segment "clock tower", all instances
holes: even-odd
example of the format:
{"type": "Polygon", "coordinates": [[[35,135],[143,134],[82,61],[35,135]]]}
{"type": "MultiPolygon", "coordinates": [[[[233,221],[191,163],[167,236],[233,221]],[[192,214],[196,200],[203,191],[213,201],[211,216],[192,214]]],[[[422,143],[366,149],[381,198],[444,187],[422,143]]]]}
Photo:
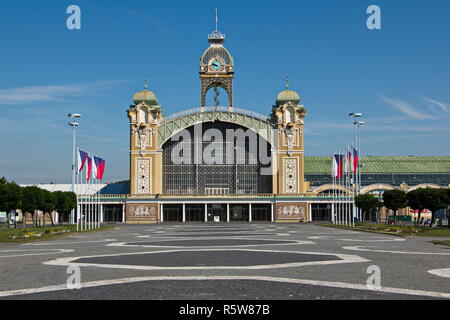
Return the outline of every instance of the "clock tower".
{"type": "Polygon", "coordinates": [[[216,26],[216,30],[207,36],[210,46],[202,55],[200,61],[201,100],[200,105],[202,111],[204,110],[206,97],[207,92],[212,88],[216,94],[214,98],[216,107],[219,105],[219,93],[217,89],[220,87],[226,91],[228,96],[228,107],[231,112],[233,105],[233,90],[234,68],[234,61],[232,56],[228,50],[223,45],[226,36],[217,30],[217,23],[216,26]]]}

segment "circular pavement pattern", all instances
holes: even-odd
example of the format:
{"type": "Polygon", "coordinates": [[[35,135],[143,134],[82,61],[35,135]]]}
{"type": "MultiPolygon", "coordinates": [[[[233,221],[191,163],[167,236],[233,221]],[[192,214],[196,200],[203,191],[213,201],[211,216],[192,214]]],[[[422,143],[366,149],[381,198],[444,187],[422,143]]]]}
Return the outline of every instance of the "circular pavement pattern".
{"type": "MultiPolygon", "coordinates": [[[[151,300],[168,299],[229,300],[259,300],[318,300],[322,299],[345,300],[362,300],[369,299],[373,300],[412,299],[432,299],[425,296],[378,292],[345,288],[339,288],[267,281],[243,280],[204,280],[200,281],[184,280],[159,280],[134,283],[115,284],[84,288],[77,290],[62,290],[21,295],[17,295],[0,298],[7,300],[63,300],[67,299],[74,300],[151,300]]],[[[168,311],[167,315],[176,317],[178,310],[168,311]]]]}
{"type": "Polygon", "coordinates": [[[134,254],[132,260],[129,255],[117,255],[82,258],[73,260],[74,263],[82,263],[112,265],[149,266],[162,267],[217,267],[266,265],[311,262],[337,260],[342,260],[333,255],[308,254],[302,253],[246,250],[187,250],[183,251],[171,251],[148,253],[134,254]]]}
{"type": "Polygon", "coordinates": [[[190,239],[186,240],[173,240],[141,242],[137,242],[125,243],[125,245],[132,246],[152,246],[175,247],[202,247],[225,246],[234,246],[257,245],[294,244],[299,242],[295,241],[269,240],[245,239],[190,239]]]}
{"type": "MultiPolygon", "coordinates": [[[[245,236],[265,236],[269,234],[269,235],[272,233],[253,233],[247,232],[243,233],[235,232],[219,233],[221,232],[215,233],[184,233],[184,230],[183,233],[176,234],[172,233],[168,234],[158,234],[158,237],[162,236],[165,237],[213,237],[211,236],[218,237],[223,237],[230,236],[228,237],[245,236]]],[[[274,235],[273,232],[272,235],[274,235]]]]}

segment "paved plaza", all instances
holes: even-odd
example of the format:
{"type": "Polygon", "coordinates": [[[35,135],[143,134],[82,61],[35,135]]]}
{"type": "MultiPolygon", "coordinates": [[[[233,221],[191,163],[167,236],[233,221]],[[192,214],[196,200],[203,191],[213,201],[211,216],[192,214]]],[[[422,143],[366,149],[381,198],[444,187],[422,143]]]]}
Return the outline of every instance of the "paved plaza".
{"type": "Polygon", "coordinates": [[[74,235],[49,241],[26,244],[0,244],[0,299],[197,299],[201,300],[240,299],[268,299],[285,300],[308,299],[450,299],[450,248],[430,243],[430,238],[415,237],[408,238],[335,229],[309,224],[166,224],[161,225],[119,225],[114,229],[108,231],[74,235]],[[67,281],[76,266],[80,269],[81,289],[67,289],[67,281]],[[379,267],[381,288],[367,285],[367,280],[374,274],[370,270],[379,267]]]}

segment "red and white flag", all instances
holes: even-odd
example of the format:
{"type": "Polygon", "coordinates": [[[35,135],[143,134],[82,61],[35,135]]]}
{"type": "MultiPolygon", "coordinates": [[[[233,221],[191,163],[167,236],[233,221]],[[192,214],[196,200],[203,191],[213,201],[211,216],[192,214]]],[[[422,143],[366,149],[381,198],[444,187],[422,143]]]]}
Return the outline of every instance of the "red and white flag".
{"type": "Polygon", "coordinates": [[[92,158],[88,156],[87,157],[87,164],[86,177],[86,181],[89,181],[91,176],[92,170],[92,158]]]}
{"type": "Polygon", "coordinates": [[[340,154],[335,154],[333,157],[333,173],[335,178],[342,178],[343,176],[343,165],[344,155],[340,154]]]}

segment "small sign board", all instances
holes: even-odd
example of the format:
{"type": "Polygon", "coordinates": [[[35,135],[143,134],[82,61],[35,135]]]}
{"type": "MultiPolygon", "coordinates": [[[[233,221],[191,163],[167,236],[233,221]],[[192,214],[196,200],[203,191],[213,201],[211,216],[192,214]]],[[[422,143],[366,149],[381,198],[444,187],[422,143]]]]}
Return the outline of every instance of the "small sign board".
{"type": "Polygon", "coordinates": [[[220,216],[214,216],[214,222],[216,223],[220,222],[220,216]]]}

